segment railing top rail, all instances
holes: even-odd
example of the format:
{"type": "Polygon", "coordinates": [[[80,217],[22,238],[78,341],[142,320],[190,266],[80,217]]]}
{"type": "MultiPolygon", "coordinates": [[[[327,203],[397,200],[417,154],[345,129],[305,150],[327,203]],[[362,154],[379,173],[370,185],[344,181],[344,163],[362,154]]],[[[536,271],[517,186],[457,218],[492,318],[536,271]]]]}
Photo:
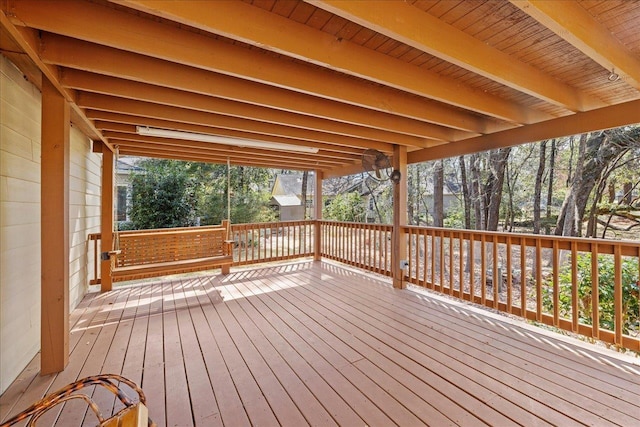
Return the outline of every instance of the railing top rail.
{"type": "Polygon", "coordinates": [[[293,220],[289,221],[276,221],[270,222],[248,223],[237,223],[231,224],[231,229],[238,228],[256,228],[270,226],[298,225],[307,225],[315,223],[315,220],[293,220]]]}
{"type": "Polygon", "coordinates": [[[328,220],[320,220],[319,222],[322,224],[333,224],[350,226],[365,227],[372,227],[370,228],[376,227],[381,228],[379,227],[386,228],[393,228],[392,224],[373,223],[353,222],[344,221],[328,220]]]}
{"type": "Polygon", "coordinates": [[[556,241],[569,242],[567,243],[575,242],[583,244],[614,245],[629,247],[640,248],[640,242],[629,240],[613,240],[593,238],[572,237],[540,234],[503,232],[465,229],[461,229],[419,226],[412,226],[406,225],[401,227],[405,233],[409,230],[419,231],[421,230],[438,232],[453,233],[454,235],[465,234],[482,235],[486,236],[503,238],[507,236],[518,239],[521,238],[551,242],[556,241]]]}

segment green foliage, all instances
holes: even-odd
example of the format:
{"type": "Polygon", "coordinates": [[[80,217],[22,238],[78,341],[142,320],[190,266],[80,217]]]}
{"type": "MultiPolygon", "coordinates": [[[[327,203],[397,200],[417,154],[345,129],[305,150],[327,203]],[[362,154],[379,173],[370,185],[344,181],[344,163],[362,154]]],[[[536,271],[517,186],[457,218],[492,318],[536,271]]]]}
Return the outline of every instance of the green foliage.
{"type": "Polygon", "coordinates": [[[231,186],[231,223],[238,223],[274,221],[278,218],[268,204],[269,196],[267,190],[272,171],[262,168],[240,167],[231,167],[228,178],[227,165],[149,159],[142,162],[138,165],[144,172],[132,175],[132,202],[129,211],[131,224],[123,224],[124,227],[136,229],[181,227],[180,226],[219,224],[223,219],[227,219],[227,203],[228,179],[231,186]]]}
{"type": "Polygon", "coordinates": [[[186,172],[179,162],[171,160],[146,160],[139,165],[144,168],[145,172],[134,174],[132,178],[132,204],[129,212],[134,229],[169,228],[193,225],[195,218],[195,199],[194,189],[186,172]]]}
{"type": "MultiPolygon", "coordinates": [[[[640,321],[639,306],[638,266],[637,259],[625,258],[622,263],[622,293],[623,297],[622,320],[622,326],[623,332],[628,334],[630,330],[637,329],[640,321]]],[[[598,259],[599,319],[600,326],[605,329],[614,330],[615,315],[614,317],[614,261],[612,256],[600,255],[598,259]]],[[[592,297],[591,254],[580,254],[577,259],[577,268],[578,272],[577,283],[579,322],[586,324],[592,324],[592,297]]],[[[570,264],[561,269],[559,276],[559,315],[565,317],[571,317],[571,283],[572,279],[571,268],[570,264]]],[[[545,288],[543,299],[544,308],[549,311],[553,311],[553,288],[549,283],[545,288]]]]}
{"type": "Polygon", "coordinates": [[[355,191],[350,193],[343,193],[338,195],[334,198],[323,208],[323,216],[325,219],[341,221],[360,222],[365,218],[366,211],[363,199],[355,191]]]}

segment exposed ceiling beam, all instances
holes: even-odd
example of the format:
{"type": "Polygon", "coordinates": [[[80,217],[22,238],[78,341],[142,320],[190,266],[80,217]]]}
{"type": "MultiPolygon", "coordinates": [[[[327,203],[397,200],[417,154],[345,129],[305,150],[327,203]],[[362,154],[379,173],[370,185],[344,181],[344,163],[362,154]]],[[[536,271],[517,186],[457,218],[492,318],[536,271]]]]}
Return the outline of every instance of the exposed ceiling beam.
{"type": "MultiPolygon", "coordinates": [[[[269,160],[273,161],[282,158],[282,152],[271,150],[239,147],[221,144],[216,144],[196,141],[178,140],[170,138],[143,136],[135,133],[110,131],[104,131],[105,137],[109,139],[114,145],[121,145],[119,141],[136,142],[150,146],[163,147],[169,150],[179,151],[184,150],[206,154],[225,156],[236,159],[255,160],[269,160]]],[[[321,155],[296,153],[292,162],[300,164],[311,163],[321,167],[341,165],[345,162],[337,160],[332,160],[321,155]]],[[[357,157],[351,160],[356,161],[357,157]]]]}
{"type": "MultiPolygon", "coordinates": [[[[230,152],[236,154],[240,154],[250,157],[254,156],[275,157],[281,157],[284,152],[271,149],[253,148],[247,148],[228,145],[223,143],[219,144],[198,141],[178,140],[171,138],[160,138],[165,143],[218,151],[230,152]]],[[[158,137],[151,137],[138,134],[134,125],[120,124],[107,122],[95,124],[102,129],[105,136],[111,140],[116,139],[126,139],[134,141],[141,141],[145,142],[158,137]]],[[[356,160],[361,157],[359,153],[337,155],[335,152],[329,152],[325,150],[319,150],[316,154],[298,153],[295,154],[296,159],[307,161],[313,161],[317,160],[326,162],[332,164],[339,164],[345,160],[350,161],[356,160]]]]}
{"type": "MultiPolygon", "coordinates": [[[[85,110],[86,116],[93,120],[97,129],[102,130],[112,130],[133,133],[132,129],[136,126],[144,126],[165,129],[210,134],[218,132],[216,128],[198,125],[145,117],[121,114],[104,111],[92,110],[85,110]]],[[[333,157],[337,159],[350,159],[361,154],[363,149],[342,146],[310,144],[308,145],[322,150],[321,152],[330,152],[333,157]]]]}
{"type": "Polygon", "coordinates": [[[105,138],[95,129],[90,121],[86,118],[81,110],[74,104],[74,93],[64,88],[58,81],[58,71],[57,67],[46,64],[39,58],[39,52],[40,40],[36,31],[26,28],[18,28],[7,18],[5,10],[0,10],[0,24],[4,29],[3,34],[8,34],[41,72],[53,85],[70,104],[71,114],[72,119],[89,138],[96,139],[102,141],[107,147],[112,148],[105,138]]]}
{"type": "MultiPolygon", "coordinates": [[[[91,93],[82,92],[77,95],[77,104],[84,108],[128,114],[165,120],[209,126],[216,129],[216,133],[237,137],[310,146],[326,149],[334,149],[339,150],[339,146],[344,146],[364,148],[376,148],[389,153],[390,144],[381,142],[328,134],[322,134],[312,131],[302,131],[306,133],[297,138],[269,135],[247,131],[246,127],[237,127],[233,129],[224,129],[220,125],[223,119],[235,119],[228,117],[194,110],[190,110],[158,104],[91,93]]],[[[293,127],[290,131],[296,130],[293,127]]]]}
{"type": "MultiPolygon", "coordinates": [[[[151,147],[145,146],[140,146],[136,143],[128,143],[121,140],[119,148],[119,152],[121,156],[125,155],[176,160],[222,164],[227,164],[227,157],[207,154],[196,154],[173,150],[155,146],[151,147]]],[[[309,164],[290,163],[284,161],[245,159],[229,159],[230,165],[270,168],[297,170],[307,170],[322,169],[309,164]]]]}
{"type": "Polygon", "coordinates": [[[516,0],[510,0],[513,4],[595,61],[606,70],[603,74],[603,82],[609,71],[617,74],[628,84],[640,90],[640,60],[637,55],[633,54],[600,23],[593,18],[586,9],[574,1],[516,0]]]}
{"type": "Polygon", "coordinates": [[[489,135],[485,135],[450,144],[412,152],[408,154],[408,163],[415,163],[445,158],[534,142],[559,137],[579,134],[629,125],[631,123],[640,123],[640,99],[616,105],[574,114],[545,122],[499,132],[489,135]]]}
{"type": "MultiPolygon", "coordinates": [[[[310,62],[345,73],[459,107],[516,123],[531,123],[549,118],[547,115],[470,88],[454,80],[338,38],[242,2],[221,1],[208,8],[202,8],[198,1],[133,0],[135,1],[117,1],[127,6],[247,43],[310,62]]],[[[276,77],[260,71],[276,65],[260,61],[261,66],[248,70],[233,70],[233,64],[218,65],[207,55],[202,53],[202,45],[193,37],[188,41],[176,32],[170,36],[174,44],[182,44],[181,49],[197,49],[193,54],[183,51],[175,56],[190,65],[235,75],[240,71],[250,79],[341,100],[344,95],[330,93],[336,90],[341,91],[346,87],[327,88],[325,82],[306,77],[304,81],[314,80],[311,84],[276,77]]],[[[144,46],[149,40],[138,43],[150,55],[159,56],[144,46]]],[[[241,51],[233,55],[233,60],[241,61],[241,51]]],[[[226,54],[232,54],[229,48],[226,54]]]]}
{"type": "Polygon", "coordinates": [[[602,101],[583,93],[553,77],[479,40],[408,3],[395,1],[379,1],[370,2],[323,0],[305,0],[311,4],[434,56],[512,88],[543,100],[573,111],[582,111],[604,106],[602,101]]]}
{"type": "Polygon", "coordinates": [[[229,126],[250,126],[246,129],[285,136],[289,134],[304,135],[306,130],[342,135],[419,147],[430,147],[429,141],[422,138],[322,119],[280,111],[274,111],[266,108],[173,89],[71,69],[62,69],[60,81],[64,86],[78,90],[111,95],[119,97],[185,108],[217,114],[221,114],[220,124],[222,128],[224,122],[236,124],[229,126]]]}
{"type": "Polygon", "coordinates": [[[469,133],[443,127],[417,120],[290,91],[190,67],[145,56],[52,34],[43,34],[43,39],[41,55],[45,62],[71,68],[197,93],[310,116],[419,137],[426,137],[450,140],[456,140],[468,137],[469,133]]]}

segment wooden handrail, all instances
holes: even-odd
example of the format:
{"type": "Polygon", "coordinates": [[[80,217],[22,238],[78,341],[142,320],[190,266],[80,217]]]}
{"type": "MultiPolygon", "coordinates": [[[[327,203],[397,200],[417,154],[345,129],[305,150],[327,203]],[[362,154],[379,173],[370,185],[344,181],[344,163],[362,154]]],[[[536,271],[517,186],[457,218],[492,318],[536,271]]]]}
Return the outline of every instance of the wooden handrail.
{"type": "MultiPolygon", "coordinates": [[[[405,273],[405,280],[423,287],[497,310],[636,351],[640,351],[640,331],[624,333],[621,319],[625,317],[622,285],[622,261],[631,258],[640,265],[640,243],[636,242],[480,231],[411,226],[403,226],[400,231],[407,235],[408,268],[405,273]],[[614,328],[603,327],[599,320],[602,315],[600,281],[598,277],[599,256],[612,257],[614,273],[614,328]],[[579,281],[578,258],[586,253],[591,256],[590,274],[592,282],[589,301],[582,301],[578,291],[579,281]],[[581,321],[580,316],[572,314],[584,309],[586,302],[592,319],[590,324],[581,321]],[[566,296],[560,286],[561,275],[569,276],[569,292],[566,296]],[[569,309],[560,310],[560,296],[570,298],[569,309]]],[[[320,220],[320,236],[314,236],[315,220],[270,223],[232,224],[230,236],[234,243],[234,266],[312,256],[315,238],[320,239],[321,256],[388,276],[392,276],[391,253],[391,237],[394,226],[382,224],[369,224],[320,220]]],[[[88,236],[94,243],[94,259],[98,253],[99,232],[88,236]]],[[[203,227],[175,230],[176,233],[202,232],[203,227]]]]}
{"type": "MultiPolygon", "coordinates": [[[[577,238],[542,235],[520,234],[410,226],[403,226],[401,231],[408,235],[409,267],[405,275],[406,281],[464,300],[469,301],[530,320],[634,350],[640,352],[640,331],[622,332],[626,314],[623,298],[622,265],[624,258],[640,264],[640,244],[636,242],[577,238]],[[599,302],[602,290],[598,283],[599,256],[611,257],[613,261],[614,287],[613,329],[599,324],[602,308],[599,302]],[[578,259],[587,254],[591,257],[590,278],[593,283],[588,296],[580,297],[578,259]],[[569,291],[561,290],[561,274],[568,278],[569,291]],[[582,321],[587,316],[590,323],[582,321]]],[[[628,285],[639,286],[637,282],[628,285]]]]}

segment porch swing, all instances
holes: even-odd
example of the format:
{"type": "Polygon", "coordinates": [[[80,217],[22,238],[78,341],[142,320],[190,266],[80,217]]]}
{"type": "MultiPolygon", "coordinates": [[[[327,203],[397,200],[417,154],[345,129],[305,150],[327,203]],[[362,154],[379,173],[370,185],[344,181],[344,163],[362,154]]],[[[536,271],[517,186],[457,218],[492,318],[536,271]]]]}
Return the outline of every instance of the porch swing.
{"type": "MultiPolygon", "coordinates": [[[[228,274],[233,260],[233,244],[229,239],[230,227],[230,220],[223,220],[220,225],[124,231],[118,231],[117,216],[114,215],[113,243],[114,249],[109,254],[111,265],[111,275],[113,281],[122,281],[198,271],[216,268],[221,268],[222,274],[228,274]]],[[[117,163],[119,154],[116,146],[115,158],[117,163]]],[[[117,209],[117,197],[116,202],[113,209],[117,209]]]]}

